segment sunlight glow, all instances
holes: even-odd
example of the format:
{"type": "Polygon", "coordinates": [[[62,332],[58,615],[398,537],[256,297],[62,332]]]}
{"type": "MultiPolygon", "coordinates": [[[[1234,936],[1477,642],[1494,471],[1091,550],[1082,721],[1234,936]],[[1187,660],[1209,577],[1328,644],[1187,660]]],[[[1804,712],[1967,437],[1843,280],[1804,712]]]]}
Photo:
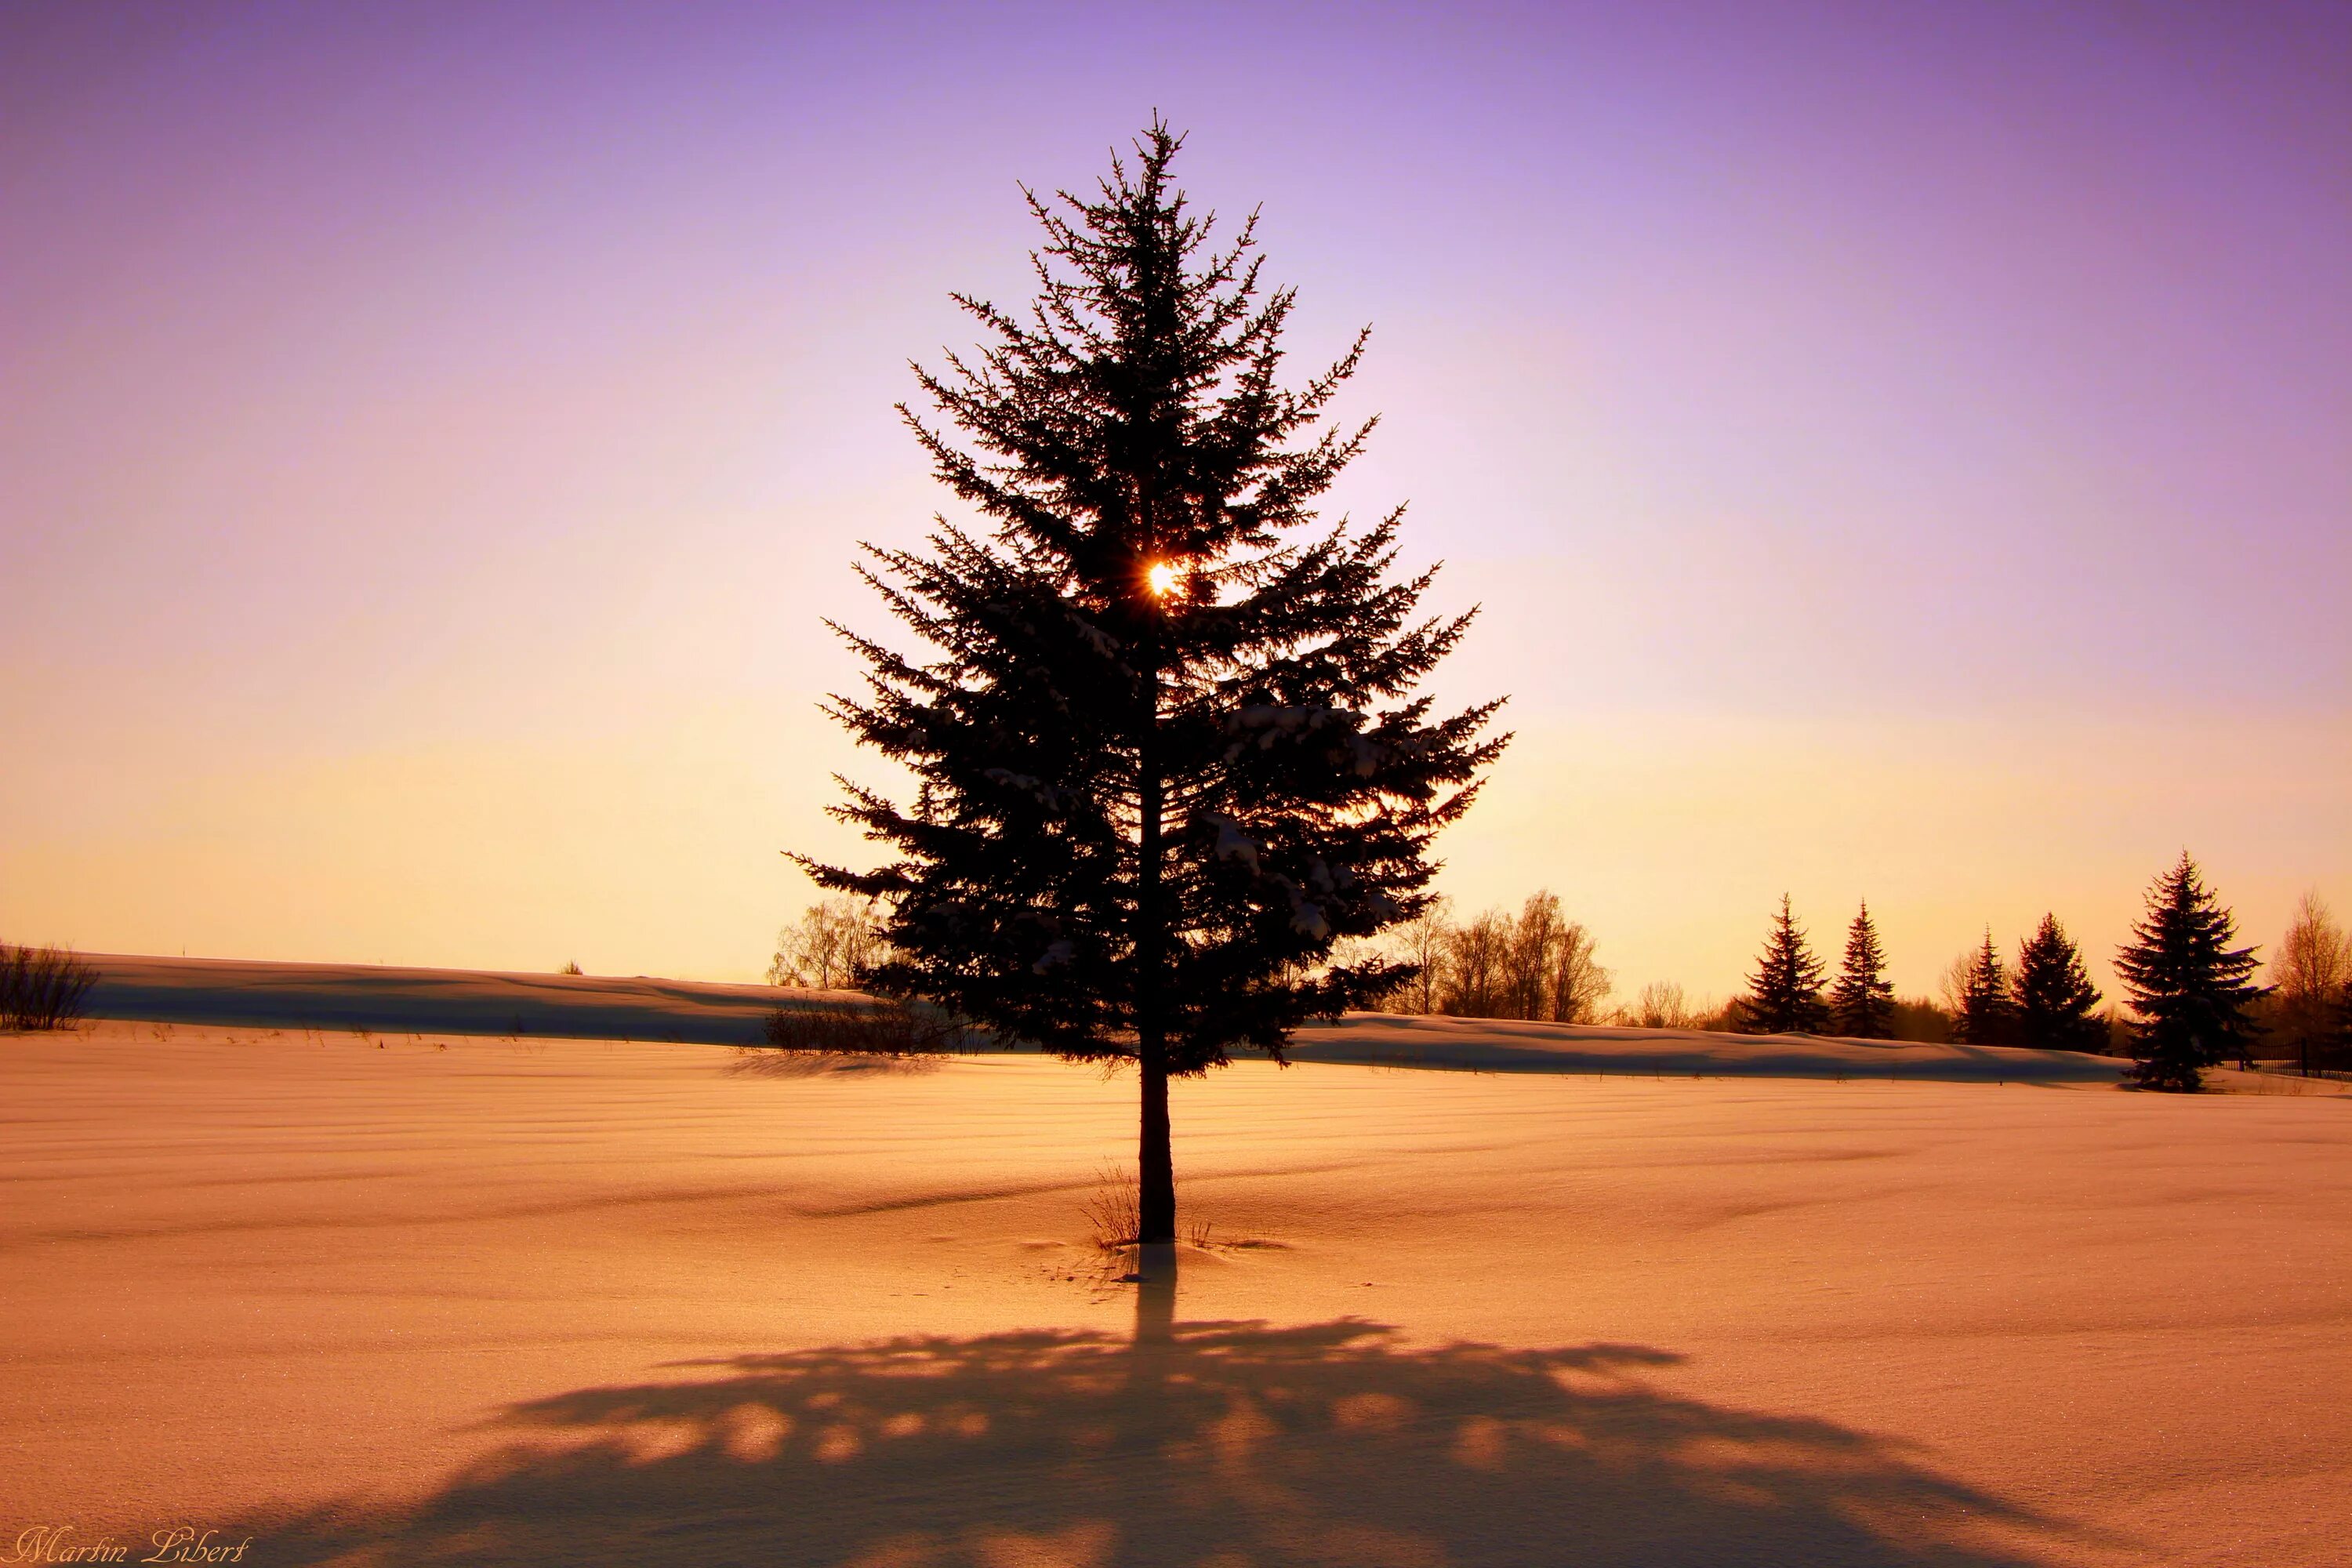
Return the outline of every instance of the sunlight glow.
{"type": "Polygon", "coordinates": [[[1147,579],[1150,589],[1155,595],[1164,598],[1175,591],[1179,582],[1178,569],[1168,562],[1156,562],[1148,568],[1147,579]]]}

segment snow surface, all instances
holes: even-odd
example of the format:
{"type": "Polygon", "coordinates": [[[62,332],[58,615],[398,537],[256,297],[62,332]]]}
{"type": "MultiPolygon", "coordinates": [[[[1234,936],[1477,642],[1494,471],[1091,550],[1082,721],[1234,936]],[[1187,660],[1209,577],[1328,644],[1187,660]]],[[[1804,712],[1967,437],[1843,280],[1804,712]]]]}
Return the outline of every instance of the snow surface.
{"type": "MultiPolygon", "coordinates": [[[[760,1041],[762,1022],[784,993],[767,985],[708,984],[651,978],[97,954],[82,954],[100,977],[86,1004],[89,1016],[102,1018],[260,1026],[582,1037],[732,1044],[760,1041]]],[[[849,994],[800,992],[800,998],[833,998],[849,994]]]]}
{"type": "Polygon", "coordinates": [[[1131,1284],[1132,1257],[1095,1250],[1082,1205],[1132,1146],[1134,1079],[1029,1057],[982,1056],[863,1071],[710,1046],[109,1023],[77,1035],[0,1037],[9,1136],[0,1145],[0,1542],[40,1526],[138,1543],[179,1524],[252,1542],[244,1562],[1094,1565],[2340,1563],[2352,1512],[2352,1101],[2313,1095],[2160,1097],[2084,1085],[1237,1066],[1173,1090],[1183,1215],[1211,1229],[1131,1284]]]}
{"type": "MultiPolygon", "coordinates": [[[[93,1017],[247,1026],[737,1044],[760,1042],[762,1022],[778,1005],[862,1001],[856,994],[635,978],[105,955],[89,955],[101,978],[89,1003],[93,1017]]],[[[2115,1082],[2126,1065],[2114,1058],[2071,1053],[1792,1036],[1753,1036],[1357,1013],[1331,1025],[1301,1030],[1291,1054],[1297,1061],[1518,1071],[1979,1080],[2115,1082]]]]}
{"type": "Polygon", "coordinates": [[[1699,1030],[1675,1030],[1352,1013],[1333,1025],[1302,1030],[1290,1055],[1297,1061],[1517,1072],[1635,1073],[1655,1076],[1728,1076],[2115,1084],[2129,1063],[2080,1053],[1801,1036],[1743,1036],[1699,1030]]]}

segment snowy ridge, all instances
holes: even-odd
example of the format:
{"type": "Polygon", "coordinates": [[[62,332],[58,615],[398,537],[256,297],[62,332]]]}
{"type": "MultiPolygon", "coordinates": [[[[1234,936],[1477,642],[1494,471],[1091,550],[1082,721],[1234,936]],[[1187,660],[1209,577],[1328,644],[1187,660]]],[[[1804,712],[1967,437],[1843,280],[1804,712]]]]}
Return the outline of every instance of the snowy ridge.
{"type": "MultiPolygon", "coordinates": [[[[779,1005],[863,1002],[856,993],[779,990],[766,985],[527,973],[92,954],[86,958],[100,974],[87,1008],[92,1017],[256,1027],[356,1029],[397,1033],[551,1037],[736,1045],[761,1043],[763,1020],[779,1005]]],[[[1501,1072],[2112,1083],[2126,1064],[2078,1053],[1796,1036],[1753,1036],[1501,1020],[1353,1014],[1299,1032],[1289,1054],[1297,1062],[1501,1072]]]]}

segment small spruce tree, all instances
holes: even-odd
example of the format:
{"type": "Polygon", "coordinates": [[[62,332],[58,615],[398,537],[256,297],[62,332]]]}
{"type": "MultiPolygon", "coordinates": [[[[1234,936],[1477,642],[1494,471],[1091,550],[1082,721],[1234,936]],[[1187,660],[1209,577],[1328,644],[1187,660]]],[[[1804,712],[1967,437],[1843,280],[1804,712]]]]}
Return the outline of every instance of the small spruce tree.
{"type": "Polygon", "coordinates": [[[1746,1033],[1819,1032],[1827,1026],[1831,1014],[1822,994],[1823,967],[1810,948],[1802,929],[1794,921],[1789,897],[1784,894],[1781,909],[1775,917],[1757,973],[1749,978],[1749,994],[1739,1003],[1739,1021],[1746,1033]]]}
{"type": "Polygon", "coordinates": [[[2004,966],[1988,927],[1981,946],[1969,960],[1950,1036],[1954,1041],[1979,1045],[2011,1045],[2017,1040],[2016,1015],[2004,966]]]}
{"type": "Polygon", "coordinates": [[[2078,948],[2053,914],[2046,913],[2036,931],[2021,944],[2013,990],[2017,1042],[2032,1048],[2095,1051],[2105,1045],[2109,1035],[2105,1023],[2093,1014],[2102,997],[2089,980],[2078,948]]]}
{"type": "Polygon", "coordinates": [[[932,1002],[984,1027],[1078,1060],[1135,1061],[1140,1079],[1138,1237],[1150,1244],[1175,1237],[1168,1079],[1208,1071],[1241,1046],[1277,1055],[1298,1024],[1376,1001],[1411,975],[1360,942],[1428,910],[1432,837],[1465,810],[1505,739],[1485,733],[1496,703],[1441,716],[1417,689],[1469,622],[1418,615],[1431,574],[1396,579],[1398,511],[1366,528],[1317,522],[1316,506],[1370,432],[1323,423],[1364,343],[1295,390],[1278,383],[1291,291],[1262,292],[1250,220],[1222,250],[1169,176],[1181,140],[1157,122],[1090,198],[1029,199],[1045,240],[1032,260],[1041,293],[1025,313],[958,296],[993,342],[917,380],[961,437],[903,410],[940,478],[987,526],[937,521],[928,551],[869,549],[865,578],[930,652],[916,656],[844,632],[869,666],[865,700],[836,698],[830,710],[856,737],[914,773],[911,802],[853,784],[835,814],[891,851],[871,872],[803,861],[827,889],[878,900],[887,954],[864,975],[870,990],[932,1002]]]}
{"type": "Polygon", "coordinates": [[[2129,1080],[2139,1087],[2174,1092],[2195,1092],[2202,1088],[2200,1071],[2233,1056],[2245,1060],[2257,1028],[2249,1010],[2263,990],[2250,982],[2256,964],[2252,948],[2233,948],[2235,920],[2206,886],[2194,861],[2185,851],[2173,869],[2158,877],[2147,896],[2146,915],[2133,926],[2133,941],[2120,950],[2115,965],[2126,986],[2136,1018],[2131,1050],[2137,1063],[2129,1080]]]}
{"type": "Polygon", "coordinates": [[[1879,1039],[1892,1036],[1893,997],[1891,985],[1884,976],[1885,956],[1865,901],[1850,927],[1841,973],[1830,995],[1833,1026],[1838,1034],[1848,1037],[1879,1039]]]}

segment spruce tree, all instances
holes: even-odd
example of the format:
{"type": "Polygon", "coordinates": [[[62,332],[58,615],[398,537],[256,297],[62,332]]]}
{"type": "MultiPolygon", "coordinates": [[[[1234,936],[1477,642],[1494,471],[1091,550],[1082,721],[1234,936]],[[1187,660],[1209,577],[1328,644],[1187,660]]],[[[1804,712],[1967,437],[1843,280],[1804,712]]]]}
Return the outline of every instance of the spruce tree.
{"type": "Polygon", "coordinates": [[[1864,901],[1850,928],[1841,973],[1831,994],[1832,1025],[1837,1034],[1850,1037],[1876,1039],[1892,1037],[1892,986],[1884,977],[1885,955],[1864,901]]]}
{"type": "Polygon", "coordinates": [[[2147,894],[2147,915],[2133,926],[2133,941],[2119,952],[2116,964],[2137,1016],[2131,1049],[2137,1063],[2129,1080],[2140,1087],[2176,1092],[2197,1092],[2201,1087],[2200,1070],[2231,1056],[2245,1058],[2257,1028],[2249,1009],[2263,991],[2250,981],[2256,965],[2252,948],[2231,948],[2236,933],[2234,918],[2205,886],[2194,860],[2185,851],[2173,869],[2158,877],[2147,894]]]}
{"type": "Polygon", "coordinates": [[[1370,527],[1318,524],[1314,503],[1360,449],[1370,428],[1328,426],[1328,405],[1359,363],[1365,334],[1331,368],[1292,390],[1277,382],[1293,291],[1261,289],[1252,217],[1221,250],[1169,176],[1181,140],[1157,122],[1088,197],[1028,198],[1045,240],[1032,258],[1040,293],[1025,312],[956,295],[992,341],[974,358],[915,374],[943,423],[901,409],[944,484],[987,521],[983,530],[937,519],[926,552],[868,547],[862,574],[929,651],[908,655],[843,630],[869,666],[864,699],[835,698],[827,711],[917,778],[908,802],[853,784],[835,812],[892,856],[871,872],[803,861],[824,887],[881,900],[889,956],[867,978],[881,994],[926,999],[985,1027],[1077,1060],[1134,1060],[1140,1079],[1139,1241],[1168,1242],[1176,1235],[1167,1081],[1223,1064],[1238,1046],[1278,1056],[1295,1026],[1381,997],[1411,972],[1377,955],[1335,962],[1334,942],[1370,936],[1427,910],[1433,835],[1463,814],[1507,739],[1486,732],[1496,702],[1443,716],[1416,689],[1470,621],[1416,616],[1432,574],[1393,579],[1401,508],[1370,527]]]}
{"type": "Polygon", "coordinates": [[[1749,994],[1740,1002],[1740,1022],[1748,1033],[1817,1032],[1828,1026],[1830,1012],[1822,995],[1823,966],[1811,952],[1801,927],[1793,921],[1789,896],[1784,894],[1781,909],[1776,916],[1757,973],[1749,978],[1749,994]]]}
{"type": "Polygon", "coordinates": [[[2020,1044],[2032,1048],[2095,1051],[2106,1043],[2107,1026],[2092,1013],[2102,998],[2088,978],[2078,949],[2053,914],[2046,913],[2036,931],[2021,944],[2013,988],[2017,1040],[2020,1044]]]}
{"type": "Polygon", "coordinates": [[[2007,973],[1988,927],[1981,946],[1970,959],[1951,1028],[1953,1041],[1979,1045],[2011,1045],[2017,1040],[2016,1010],[2010,994],[2007,973]]]}

